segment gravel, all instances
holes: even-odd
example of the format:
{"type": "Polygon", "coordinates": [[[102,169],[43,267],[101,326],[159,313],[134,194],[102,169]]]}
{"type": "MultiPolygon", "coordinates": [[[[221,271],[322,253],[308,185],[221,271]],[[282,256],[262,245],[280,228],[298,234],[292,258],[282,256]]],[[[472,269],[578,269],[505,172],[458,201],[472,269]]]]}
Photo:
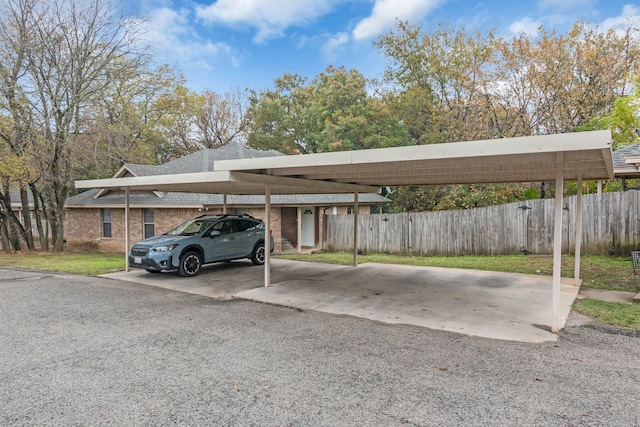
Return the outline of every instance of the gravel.
{"type": "Polygon", "coordinates": [[[198,296],[95,277],[51,274],[0,268],[0,425],[90,425],[356,426],[431,425],[572,426],[640,426],[640,339],[636,334],[594,326],[588,319],[573,313],[557,343],[531,344],[477,338],[403,325],[391,325],[345,316],[339,316],[242,301],[219,301],[198,296]]]}

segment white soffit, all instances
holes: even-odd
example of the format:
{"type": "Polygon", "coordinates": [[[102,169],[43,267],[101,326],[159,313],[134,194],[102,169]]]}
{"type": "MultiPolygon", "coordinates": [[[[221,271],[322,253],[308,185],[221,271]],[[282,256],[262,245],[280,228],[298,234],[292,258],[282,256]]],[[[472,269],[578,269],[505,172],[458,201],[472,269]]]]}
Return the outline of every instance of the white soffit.
{"type": "Polygon", "coordinates": [[[552,181],[556,179],[557,153],[563,153],[565,180],[575,180],[581,175],[583,179],[613,179],[613,165],[611,153],[611,131],[598,131],[438,144],[303,155],[219,161],[215,163],[215,170],[242,171],[273,176],[297,177],[306,179],[360,184],[376,186],[408,186],[415,185],[552,181]]]}
{"type": "Polygon", "coordinates": [[[94,188],[109,189],[156,190],[176,192],[226,194],[256,194],[260,195],[265,193],[265,185],[270,185],[274,194],[305,194],[328,193],[380,193],[380,187],[365,186],[343,183],[319,181],[319,182],[296,178],[288,177],[269,176],[233,171],[212,171],[204,172],[146,176],[88,180],[80,180],[75,183],[76,188],[94,188]]]}

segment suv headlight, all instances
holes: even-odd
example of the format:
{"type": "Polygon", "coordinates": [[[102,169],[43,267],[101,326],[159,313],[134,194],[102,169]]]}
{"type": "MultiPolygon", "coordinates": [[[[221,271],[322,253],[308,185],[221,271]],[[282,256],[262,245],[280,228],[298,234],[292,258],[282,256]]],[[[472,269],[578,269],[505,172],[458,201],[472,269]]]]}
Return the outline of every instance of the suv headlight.
{"type": "Polygon", "coordinates": [[[170,251],[178,247],[178,244],[171,244],[173,245],[163,246],[159,246],[151,249],[152,251],[161,252],[170,251]]]}

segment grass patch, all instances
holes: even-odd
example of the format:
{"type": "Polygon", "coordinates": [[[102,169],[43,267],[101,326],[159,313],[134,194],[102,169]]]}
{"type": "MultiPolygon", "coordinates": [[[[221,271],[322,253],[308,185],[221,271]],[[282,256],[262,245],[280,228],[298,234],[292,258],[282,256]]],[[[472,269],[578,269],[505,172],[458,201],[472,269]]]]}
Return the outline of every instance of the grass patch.
{"type": "Polygon", "coordinates": [[[607,302],[593,299],[585,299],[583,300],[576,300],[573,306],[573,309],[594,319],[597,323],[611,325],[624,328],[640,330],[640,304],[628,303],[607,302]]]}
{"type": "Polygon", "coordinates": [[[96,275],[108,273],[125,269],[125,259],[123,254],[83,253],[63,253],[36,252],[32,253],[12,254],[0,254],[0,266],[64,273],[80,274],[87,275],[96,275]]]}
{"type": "MultiPolygon", "coordinates": [[[[358,255],[358,263],[364,263],[369,262],[421,266],[456,268],[526,274],[552,275],[553,269],[553,256],[547,255],[464,256],[456,257],[445,257],[441,256],[425,257],[405,256],[385,254],[358,255]]],[[[634,291],[635,285],[630,258],[593,255],[589,255],[581,257],[581,277],[585,287],[615,290],[634,291]]],[[[345,252],[323,252],[312,254],[281,254],[273,257],[314,262],[319,262],[346,265],[351,265],[353,261],[353,254],[345,252]]],[[[561,276],[566,277],[574,277],[574,256],[564,255],[562,259],[561,276]]]]}

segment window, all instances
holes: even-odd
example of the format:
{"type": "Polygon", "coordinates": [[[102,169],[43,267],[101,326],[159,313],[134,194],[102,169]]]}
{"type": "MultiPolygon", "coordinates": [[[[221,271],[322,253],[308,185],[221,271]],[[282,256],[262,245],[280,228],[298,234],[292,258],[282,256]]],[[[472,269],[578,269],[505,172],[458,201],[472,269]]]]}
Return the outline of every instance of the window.
{"type": "Polygon", "coordinates": [[[145,208],[142,210],[143,216],[143,238],[149,238],[155,236],[154,221],[154,210],[151,208],[145,208]]]}
{"type": "Polygon", "coordinates": [[[256,228],[259,224],[260,223],[250,220],[236,220],[235,223],[235,230],[236,232],[240,232],[250,230],[256,228]]]}
{"type": "Polygon", "coordinates": [[[213,230],[217,230],[221,232],[221,234],[228,234],[232,232],[232,225],[231,221],[225,220],[226,221],[221,221],[215,224],[213,228],[213,230]]]}
{"type": "Polygon", "coordinates": [[[102,237],[112,237],[112,228],[111,211],[110,207],[101,209],[102,232],[102,237]]]}

